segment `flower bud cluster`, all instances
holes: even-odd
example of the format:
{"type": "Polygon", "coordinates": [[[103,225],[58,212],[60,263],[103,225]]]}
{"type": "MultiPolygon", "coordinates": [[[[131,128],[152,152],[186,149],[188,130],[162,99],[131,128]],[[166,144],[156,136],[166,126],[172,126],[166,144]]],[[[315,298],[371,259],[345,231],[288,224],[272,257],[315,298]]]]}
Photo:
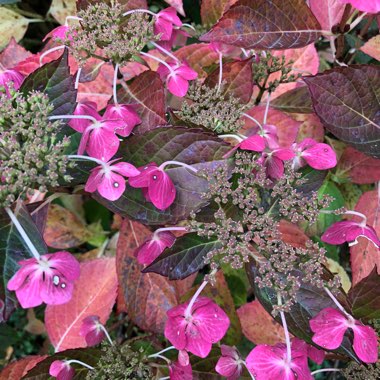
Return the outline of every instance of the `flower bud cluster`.
{"type": "Polygon", "coordinates": [[[72,178],[66,173],[69,166],[68,160],[63,154],[70,141],[69,137],[58,138],[57,131],[61,122],[49,122],[48,115],[53,111],[53,106],[46,95],[40,92],[30,92],[27,96],[11,88],[9,97],[3,92],[0,97],[0,207],[8,207],[20,196],[25,196],[26,192],[35,189],[45,193],[48,187],[58,186],[58,181],[61,177],[68,182],[72,178]]]}
{"type": "Polygon", "coordinates": [[[346,368],[341,371],[346,379],[355,380],[378,380],[380,377],[380,363],[369,365],[359,364],[353,361],[351,361],[346,368]]]}
{"type": "MultiPolygon", "coordinates": [[[[327,284],[322,278],[325,261],[325,250],[308,240],[306,247],[294,246],[283,241],[278,222],[284,219],[294,223],[304,222],[315,223],[320,209],[324,208],[330,203],[330,199],[318,199],[317,193],[305,194],[296,188],[303,183],[300,174],[291,169],[290,165],[285,165],[285,175],[275,183],[266,177],[265,169],[255,161],[255,154],[244,152],[236,152],[234,169],[223,166],[212,172],[203,173],[210,184],[208,193],[203,196],[216,206],[213,221],[203,222],[195,212],[192,216],[191,226],[199,235],[217,239],[221,243],[218,247],[208,253],[204,261],[215,269],[222,263],[229,263],[233,269],[241,268],[251,257],[257,262],[259,275],[256,280],[259,286],[273,288],[279,292],[284,300],[281,310],[287,311],[295,300],[301,281],[294,272],[302,272],[302,281],[321,288],[327,284]]],[[[327,283],[329,287],[336,288],[340,283],[335,279],[327,283]]]]}
{"type": "Polygon", "coordinates": [[[78,16],[81,18],[80,25],[75,26],[71,26],[67,34],[67,39],[63,42],[70,47],[76,60],[83,65],[90,56],[97,55],[101,55],[106,60],[110,60],[115,63],[122,65],[130,61],[132,56],[138,54],[149,41],[153,41],[159,38],[154,35],[153,24],[154,20],[150,20],[146,14],[140,13],[134,13],[125,17],[123,15],[123,8],[121,4],[112,1],[111,6],[105,2],[97,2],[90,5],[85,9],[78,12],[78,16]]]}
{"type": "Polygon", "coordinates": [[[116,345],[110,346],[108,343],[104,342],[101,347],[102,355],[95,369],[87,372],[86,380],[107,380],[111,379],[118,380],[138,380],[153,379],[153,373],[151,367],[144,362],[144,356],[141,352],[137,352],[131,349],[131,348],[128,344],[124,344],[121,346],[116,345]]]}
{"type": "Polygon", "coordinates": [[[203,126],[218,133],[235,133],[245,124],[240,119],[245,106],[241,104],[239,100],[231,95],[227,95],[223,94],[223,84],[219,92],[217,87],[210,88],[206,85],[198,83],[193,83],[190,88],[186,96],[187,101],[183,102],[181,109],[177,114],[180,119],[194,124],[203,126]]]}

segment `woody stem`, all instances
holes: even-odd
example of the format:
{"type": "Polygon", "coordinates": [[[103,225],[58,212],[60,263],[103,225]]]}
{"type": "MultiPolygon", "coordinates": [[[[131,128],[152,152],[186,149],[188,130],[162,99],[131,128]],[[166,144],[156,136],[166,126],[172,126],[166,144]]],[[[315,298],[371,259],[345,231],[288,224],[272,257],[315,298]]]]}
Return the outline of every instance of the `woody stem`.
{"type": "Polygon", "coordinates": [[[10,208],[6,207],[5,206],[5,210],[22,238],[25,243],[36,260],[40,260],[41,257],[39,253],[22,226],[15,215],[10,208]]]}

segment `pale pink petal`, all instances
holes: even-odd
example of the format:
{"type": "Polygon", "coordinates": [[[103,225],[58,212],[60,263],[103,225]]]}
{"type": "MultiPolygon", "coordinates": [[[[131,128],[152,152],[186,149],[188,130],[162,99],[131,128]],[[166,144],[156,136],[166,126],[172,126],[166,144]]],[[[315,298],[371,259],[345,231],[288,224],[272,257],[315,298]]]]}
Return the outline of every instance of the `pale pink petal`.
{"type": "Polygon", "coordinates": [[[337,163],[337,159],[336,154],[332,148],[328,144],[318,143],[312,147],[305,150],[302,154],[302,156],[309,165],[313,168],[319,170],[324,170],[329,169],[335,167],[337,163]]]}
{"type": "Polygon", "coordinates": [[[357,355],[363,362],[368,363],[376,363],[378,358],[378,338],[376,333],[374,329],[368,326],[364,326],[356,324],[354,328],[354,337],[353,346],[354,350],[357,355]]]}
{"type": "Polygon", "coordinates": [[[312,338],[313,342],[324,348],[329,349],[334,349],[338,348],[341,344],[345,333],[348,327],[346,317],[342,313],[335,309],[331,308],[324,308],[320,313],[310,320],[310,327],[314,334],[312,338]]]}
{"type": "Polygon", "coordinates": [[[181,76],[176,74],[174,74],[168,77],[167,86],[169,91],[174,95],[175,95],[179,97],[184,97],[187,93],[189,86],[189,85],[188,81],[181,76]]]}
{"type": "Polygon", "coordinates": [[[265,140],[263,137],[258,135],[254,135],[249,137],[239,144],[240,149],[245,150],[251,151],[262,152],[265,148],[265,140]]]}
{"type": "Polygon", "coordinates": [[[161,210],[167,209],[174,201],[176,194],[176,190],[174,185],[169,175],[164,172],[160,170],[158,170],[149,175],[150,177],[148,189],[149,193],[149,197],[154,206],[161,210]]]}
{"type": "Polygon", "coordinates": [[[215,368],[216,372],[227,378],[229,380],[235,380],[239,379],[243,369],[242,363],[240,362],[240,358],[239,354],[236,349],[236,348],[224,345],[221,345],[222,358],[221,356],[217,363],[215,368]]]}
{"type": "Polygon", "coordinates": [[[75,374],[75,370],[70,365],[63,361],[59,360],[54,360],[51,364],[49,368],[49,374],[54,377],[58,380],[71,380],[74,378],[75,374]]]}
{"type": "Polygon", "coordinates": [[[89,316],[84,318],[82,322],[80,330],[79,335],[84,337],[88,346],[93,346],[98,344],[105,338],[105,334],[103,330],[99,327],[101,323],[98,316],[89,316]]]}
{"type": "Polygon", "coordinates": [[[178,355],[178,361],[181,366],[186,366],[190,364],[190,361],[189,356],[186,350],[179,350],[178,355]]]}
{"type": "Polygon", "coordinates": [[[22,83],[24,79],[24,76],[19,72],[15,70],[7,70],[0,72],[0,87],[4,87],[7,95],[9,97],[10,95],[8,86],[9,82],[13,82],[13,87],[16,91],[20,88],[22,83]]]}
{"type": "Polygon", "coordinates": [[[106,119],[122,119],[126,124],[122,127],[118,127],[114,130],[119,136],[125,137],[129,136],[133,129],[137,124],[141,123],[141,119],[134,109],[130,106],[126,105],[108,105],[104,117],[106,119]]]}
{"type": "Polygon", "coordinates": [[[121,176],[115,173],[110,173],[104,175],[102,180],[98,186],[97,189],[99,193],[102,197],[111,201],[115,201],[115,200],[119,199],[124,192],[126,187],[126,180],[121,176]]]}

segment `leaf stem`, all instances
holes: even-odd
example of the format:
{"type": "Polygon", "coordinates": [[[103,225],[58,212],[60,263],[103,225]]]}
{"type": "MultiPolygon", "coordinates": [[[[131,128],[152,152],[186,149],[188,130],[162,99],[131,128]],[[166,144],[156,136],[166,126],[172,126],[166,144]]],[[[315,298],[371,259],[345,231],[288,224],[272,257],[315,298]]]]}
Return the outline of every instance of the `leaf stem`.
{"type": "Polygon", "coordinates": [[[25,243],[36,260],[40,260],[41,256],[32,242],[24,229],[11,209],[5,206],[5,210],[22,238],[25,243]]]}
{"type": "Polygon", "coordinates": [[[312,377],[313,376],[316,374],[324,372],[341,372],[341,370],[340,369],[332,368],[327,368],[323,369],[319,369],[312,372],[311,373],[312,377]]]}
{"type": "Polygon", "coordinates": [[[171,347],[168,347],[156,353],[149,355],[148,358],[152,358],[157,357],[161,354],[170,350],[172,350],[176,348],[173,346],[169,346],[171,347]]]}
{"type": "Polygon", "coordinates": [[[82,119],[91,120],[95,125],[98,121],[93,117],[88,115],[55,115],[53,116],[49,116],[48,119],[51,120],[71,119],[82,119]]]}
{"type": "Polygon", "coordinates": [[[189,165],[186,164],[178,161],[167,161],[160,165],[158,169],[160,170],[164,170],[164,168],[168,165],[176,165],[181,166],[190,170],[196,173],[198,172],[198,170],[189,165]]]}
{"type": "MultiPolygon", "coordinates": [[[[285,336],[287,353],[287,363],[290,364],[292,359],[291,350],[291,344],[290,337],[284,312],[280,310],[280,314],[285,336]]],[[[281,306],[282,304],[282,299],[280,294],[277,295],[278,301],[278,305],[281,306]]]]}
{"type": "Polygon", "coordinates": [[[114,68],[113,85],[113,97],[114,105],[118,105],[117,94],[117,79],[119,68],[119,64],[116,63],[114,68]]]}
{"type": "Polygon", "coordinates": [[[325,291],[335,304],[338,308],[344,315],[350,319],[352,319],[352,317],[349,313],[348,314],[344,308],[337,299],[327,287],[324,287],[324,289],[325,291]]]}
{"type": "Polygon", "coordinates": [[[159,50],[166,54],[167,55],[174,60],[178,62],[180,62],[181,61],[170,52],[153,41],[149,42],[159,50]]]}
{"type": "Polygon", "coordinates": [[[73,359],[71,359],[65,362],[69,365],[72,363],[80,364],[81,365],[91,370],[92,370],[95,368],[81,361],[73,359]]]}
{"type": "Polygon", "coordinates": [[[218,83],[217,92],[219,92],[221,87],[223,76],[223,56],[221,52],[218,52],[219,58],[219,74],[218,83]]]}
{"type": "Polygon", "coordinates": [[[60,50],[66,48],[66,46],[65,45],[62,45],[55,47],[48,50],[41,54],[40,58],[39,59],[39,64],[41,67],[43,59],[43,58],[49,54],[55,51],[60,50]]]}

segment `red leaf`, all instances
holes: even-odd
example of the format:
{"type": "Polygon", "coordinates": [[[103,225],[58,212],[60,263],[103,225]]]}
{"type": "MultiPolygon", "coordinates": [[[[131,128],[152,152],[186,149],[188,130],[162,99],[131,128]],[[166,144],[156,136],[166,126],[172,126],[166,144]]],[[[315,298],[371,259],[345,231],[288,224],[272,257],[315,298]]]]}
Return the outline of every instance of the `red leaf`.
{"type": "Polygon", "coordinates": [[[15,67],[18,63],[33,55],[29,51],[25,50],[22,46],[17,43],[13,37],[6,47],[0,54],[0,61],[1,65],[7,69],[11,69],[15,67]]]}
{"type": "Polygon", "coordinates": [[[207,75],[204,69],[218,61],[218,54],[207,44],[192,44],[183,47],[179,49],[175,52],[175,56],[181,60],[185,60],[195,71],[197,71],[200,77],[204,77],[207,75]]]}
{"type": "Polygon", "coordinates": [[[366,42],[360,49],[361,51],[379,61],[380,61],[380,35],[377,35],[366,42]]]}
{"type": "Polygon", "coordinates": [[[207,26],[215,24],[220,18],[237,0],[201,0],[201,16],[202,24],[207,26]]]}
{"type": "Polygon", "coordinates": [[[81,274],[79,279],[75,284],[73,295],[72,299],[68,303],[61,305],[47,305],[45,313],[45,322],[48,335],[56,351],[61,351],[71,348],[86,347],[87,345],[84,338],[79,335],[82,320],[88,316],[93,315],[99,316],[102,323],[105,324],[111,312],[116,299],[117,281],[115,262],[115,258],[109,258],[105,259],[98,259],[81,263],[81,274]]]}
{"type": "Polygon", "coordinates": [[[297,142],[301,142],[304,138],[311,138],[319,142],[324,142],[325,131],[323,126],[318,117],[314,113],[306,114],[302,114],[292,113],[292,117],[296,120],[302,122],[297,137],[297,142]]]}
{"type": "Polygon", "coordinates": [[[146,71],[136,77],[130,85],[127,85],[121,89],[118,93],[119,102],[126,104],[134,104],[137,111],[143,122],[135,128],[133,132],[143,133],[156,128],[156,127],[167,124],[165,117],[165,101],[164,86],[158,74],[152,71],[146,71]]]}
{"type": "Polygon", "coordinates": [[[373,158],[362,153],[351,147],[347,147],[344,151],[342,156],[339,161],[336,173],[336,176],[341,177],[348,177],[353,183],[362,184],[369,184],[374,183],[380,180],[380,159],[373,158]]]}
{"type": "Polygon", "coordinates": [[[285,220],[281,220],[279,224],[279,230],[281,234],[281,237],[284,242],[293,246],[294,247],[299,248],[306,247],[306,241],[310,240],[301,228],[294,224],[290,222],[285,220]]]}
{"type": "Polygon", "coordinates": [[[326,31],[330,31],[333,26],[339,23],[342,17],[344,11],[345,5],[341,0],[310,0],[309,2],[311,10],[321,25],[322,29],[326,31]]]}
{"type": "Polygon", "coordinates": [[[47,355],[42,356],[38,355],[34,355],[32,356],[27,356],[19,360],[7,365],[0,373],[0,380],[20,380],[23,376],[27,374],[27,372],[37,365],[40,361],[44,360],[47,356],[47,355]]]}
{"type": "MultiPolygon", "coordinates": [[[[352,278],[353,286],[357,284],[362,279],[368,276],[377,265],[378,274],[380,274],[380,250],[370,241],[364,238],[359,238],[359,243],[350,248],[350,254],[352,273],[352,278]]],[[[371,225],[376,231],[379,236],[380,234],[380,209],[378,192],[375,190],[366,192],[361,196],[354,210],[364,214],[367,218],[367,224],[371,225]]]]}
{"type": "MultiPolygon", "coordinates": [[[[251,58],[243,61],[238,61],[227,63],[223,65],[223,81],[226,82],[223,90],[225,94],[231,94],[235,97],[240,99],[244,103],[248,103],[251,98],[253,90],[252,65],[251,58]]],[[[210,88],[218,85],[219,75],[219,67],[216,70],[212,72],[205,82],[210,88]]]]}
{"type": "Polygon", "coordinates": [[[266,344],[273,345],[277,343],[285,341],[284,330],[282,326],[272,318],[270,314],[265,310],[258,300],[256,300],[240,307],[237,312],[242,327],[242,331],[245,337],[255,344],[266,344]]]}
{"type": "MultiPolygon", "coordinates": [[[[276,126],[279,139],[280,146],[285,147],[289,147],[295,140],[297,136],[299,128],[302,123],[295,120],[289,116],[280,111],[270,108],[268,113],[267,124],[271,124],[276,126]]],[[[252,116],[262,123],[263,121],[265,111],[265,107],[261,106],[257,106],[246,112],[246,113],[252,116]]],[[[247,118],[245,118],[245,123],[244,130],[255,126],[255,123],[247,118]]]]}
{"type": "Polygon", "coordinates": [[[244,48],[255,49],[284,49],[304,47],[312,43],[318,39],[320,35],[320,26],[317,20],[308,7],[304,0],[239,0],[229,9],[212,29],[206,34],[201,37],[201,41],[221,42],[244,48]]]}
{"type": "Polygon", "coordinates": [[[127,312],[132,321],[143,330],[158,333],[163,333],[166,320],[166,311],[178,304],[180,295],[184,294],[191,286],[194,278],[180,282],[176,281],[169,281],[164,277],[151,273],[146,274],[140,273],[143,267],[139,264],[134,256],[134,251],[151,233],[146,227],[139,223],[125,219],[123,222],[117,248],[117,269],[119,281],[127,312]]]}

